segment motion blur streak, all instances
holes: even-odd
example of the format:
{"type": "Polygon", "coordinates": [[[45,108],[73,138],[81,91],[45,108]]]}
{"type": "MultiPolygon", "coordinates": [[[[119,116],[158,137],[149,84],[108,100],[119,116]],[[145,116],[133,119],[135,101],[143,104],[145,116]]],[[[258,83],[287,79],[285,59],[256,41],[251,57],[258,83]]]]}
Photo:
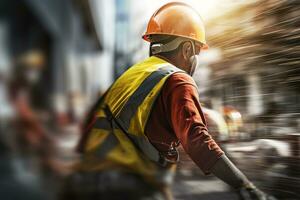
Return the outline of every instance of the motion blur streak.
{"type": "MultiPolygon", "coordinates": [[[[80,133],[79,128],[87,110],[118,76],[134,63],[148,56],[148,45],[141,38],[150,15],[160,6],[170,0],[110,0],[2,0],[0,4],[0,193],[0,199],[56,199],[63,178],[71,172],[71,166],[79,159],[74,150],[80,133]]],[[[201,67],[197,69],[194,78],[199,87],[200,100],[203,104],[210,132],[240,169],[263,190],[281,199],[299,199],[300,183],[300,10],[300,0],[251,0],[247,1],[227,0],[218,0],[185,0],[201,13],[206,25],[209,49],[201,53],[201,67]]],[[[238,199],[235,194],[213,177],[204,177],[182,151],[181,159],[185,164],[180,165],[173,189],[176,199],[238,199]]]]}

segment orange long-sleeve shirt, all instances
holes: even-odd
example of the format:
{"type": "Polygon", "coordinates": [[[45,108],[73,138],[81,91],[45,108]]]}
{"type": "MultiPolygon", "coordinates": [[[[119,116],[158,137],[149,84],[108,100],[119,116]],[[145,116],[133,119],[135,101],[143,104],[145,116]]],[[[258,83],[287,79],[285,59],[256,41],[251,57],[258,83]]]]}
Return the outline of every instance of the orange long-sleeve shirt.
{"type": "Polygon", "coordinates": [[[200,104],[197,88],[192,77],[184,73],[175,73],[169,77],[162,89],[162,90],[155,103],[146,126],[145,132],[150,141],[159,151],[163,152],[168,150],[168,145],[179,140],[186,152],[191,158],[200,168],[205,173],[209,173],[211,168],[221,155],[224,153],[212,138],[208,132],[205,119],[200,104]]]}

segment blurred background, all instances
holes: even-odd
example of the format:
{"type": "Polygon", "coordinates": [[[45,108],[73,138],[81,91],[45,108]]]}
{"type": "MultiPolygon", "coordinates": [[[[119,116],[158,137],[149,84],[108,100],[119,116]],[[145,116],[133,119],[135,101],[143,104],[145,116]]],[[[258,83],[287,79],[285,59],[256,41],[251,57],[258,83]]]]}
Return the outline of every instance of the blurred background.
{"type": "MultiPolygon", "coordinates": [[[[116,78],[132,65],[148,56],[148,44],[140,38],[146,28],[148,20],[155,10],[169,1],[165,0],[2,0],[0,4],[0,194],[2,199],[55,199],[62,180],[70,171],[70,166],[79,158],[73,150],[80,135],[79,127],[88,109],[116,78]]],[[[185,0],[197,9],[205,21],[207,32],[207,39],[210,49],[201,53],[202,65],[195,73],[194,78],[199,88],[199,93],[210,132],[240,169],[263,190],[274,195],[280,199],[300,199],[300,27],[300,0],[209,0],[185,0]]],[[[176,199],[237,199],[236,195],[223,183],[211,176],[205,177],[181,150],[181,160],[173,189],[176,199]]]]}

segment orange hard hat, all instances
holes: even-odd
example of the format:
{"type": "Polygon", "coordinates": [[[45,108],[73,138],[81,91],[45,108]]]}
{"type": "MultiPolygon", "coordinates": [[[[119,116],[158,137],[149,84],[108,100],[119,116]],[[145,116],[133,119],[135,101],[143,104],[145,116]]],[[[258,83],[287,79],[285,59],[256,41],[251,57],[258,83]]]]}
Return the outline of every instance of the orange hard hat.
{"type": "Polygon", "coordinates": [[[182,2],[172,2],[163,6],[156,11],[149,20],[146,32],[143,36],[143,39],[151,43],[151,35],[160,35],[177,36],[193,40],[202,44],[204,48],[208,48],[208,45],[206,44],[204,23],[203,23],[202,19],[196,10],[189,5],[182,2]]]}

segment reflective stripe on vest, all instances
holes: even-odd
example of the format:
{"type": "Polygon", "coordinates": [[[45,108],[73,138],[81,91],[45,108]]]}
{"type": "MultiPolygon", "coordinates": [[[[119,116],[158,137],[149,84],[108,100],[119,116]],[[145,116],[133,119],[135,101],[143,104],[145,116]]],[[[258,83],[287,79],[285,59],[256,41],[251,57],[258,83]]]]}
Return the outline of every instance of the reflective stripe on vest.
{"type": "MultiPolygon", "coordinates": [[[[167,75],[175,72],[174,67],[170,65],[160,68],[152,73],[147,77],[137,89],[130,97],[123,108],[118,117],[116,118],[123,128],[128,132],[129,126],[130,126],[130,122],[137,109],[141,103],[149,93],[160,80],[167,75]]],[[[128,133],[132,139],[148,157],[151,161],[159,162],[160,158],[160,155],[158,151],[149,141],[146,137],[134,136],[136,135],[128,133]]],[[[95,123],[94,128],[101,129],[110,130],[111,128],[110,122],[106,118],[102,117],[98,117],[95,123]]],[[[107,145],[100,145],[102,150],[104,148],[102,147],[107,145]]],[[[106,141],[109,143],[110,141],[107,137],[106,141]]],[[[120,127],[115,126],[113,128],[117,129],[120,127]]],[[[118,143],[113,143],[116,145],[118,143]]],[[[97,148],[97,153],[99,150],[97,148]]],[[[103,150],[105,152],[108,150],[103,150]]],[[[108,137],[111,138],[113,137],[108,137]]]]}
{"type": "Polygon", "coordinates": [[[183,71],[170,64],[156,57],[151,57],[148,59],[132,67],[123,74],[112,86],[108,92],[103,103],[99,108],[97,112],[97,118],[89,135],[85,147],[85,154],[94,155],[99,161],[108,160],[124,166],[142,174],[147,174],[150,176],[155,176],[153,170],[158,167],[152,161],[158,162],[160,158],[159,152],[150,142],[144,132],[145,127],[155,101],[162,87],[169,76],[176,72],[181,72],[183,71]],[[104,104],[109,107],[114,117],[121,126],[129,135],[129,139],[120,128],[110,121],[104,111],[104,104]],[[142,153],[140,153],[134,145],[138,146],[142,153]]]}

